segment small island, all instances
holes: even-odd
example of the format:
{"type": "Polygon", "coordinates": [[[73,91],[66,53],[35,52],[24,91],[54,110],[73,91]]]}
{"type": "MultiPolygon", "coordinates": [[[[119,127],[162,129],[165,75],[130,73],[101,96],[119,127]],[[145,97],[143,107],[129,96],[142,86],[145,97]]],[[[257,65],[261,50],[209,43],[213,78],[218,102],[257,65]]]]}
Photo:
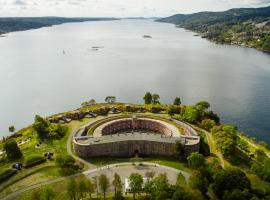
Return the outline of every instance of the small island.
{"type": "Polygon", "coordinates": [[[146,38],[152,38],[152,36],[150,35],[144,35],[141,37],[146,38]]]}

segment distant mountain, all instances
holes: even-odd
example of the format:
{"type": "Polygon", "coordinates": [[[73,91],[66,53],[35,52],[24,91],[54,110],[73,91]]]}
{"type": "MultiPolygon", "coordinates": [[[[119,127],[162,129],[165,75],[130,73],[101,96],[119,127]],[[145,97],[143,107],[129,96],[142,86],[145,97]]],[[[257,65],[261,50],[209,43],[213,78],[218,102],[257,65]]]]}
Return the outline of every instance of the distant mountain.
{"type": "Polygon", "coordinates": [[[0,35],[3,34],[16,31],[20,31],[44,27],[61,24],[71,22],[76,22],[95,21],[116,20],[118,19],[114,18],[75,18],[55,17],[9,17],[5,18],[0,18],[0,35]]]}
{"type": "Polygon", "coordinates": [[[202,12],[191,14],[179,14],[171,16],[166,18],[162,18],[155,21],[177,24],[177,26],[200,33],[202,37],[207,38],[218,43],[236,44],[259,49],[265,51],[270,52],[270,5],[269,7],[257,8],[247,8],[231,9],[227,11],[221,12],[202,12]]]}

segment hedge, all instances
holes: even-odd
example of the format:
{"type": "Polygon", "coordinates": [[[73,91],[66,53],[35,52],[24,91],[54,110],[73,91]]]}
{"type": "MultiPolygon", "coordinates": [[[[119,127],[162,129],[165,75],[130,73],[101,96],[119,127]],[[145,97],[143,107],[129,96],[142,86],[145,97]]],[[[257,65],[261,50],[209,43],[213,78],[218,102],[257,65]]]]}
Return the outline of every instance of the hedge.
{"type": "Polygon", "coordinates": [[[40,164],[46,161],[46,158],[42,156],[34,156],[27,158],[25,162],[24,163],[24,167],[27,168],[40,164]]]}
{"type": "Polygon", "coordinates": [[[2,182],[6,180],[11,177],[17,173],[17,170],[13,169],[8,169],[6,170],[2,173],[0,175],[0,182],[2,182]]]}

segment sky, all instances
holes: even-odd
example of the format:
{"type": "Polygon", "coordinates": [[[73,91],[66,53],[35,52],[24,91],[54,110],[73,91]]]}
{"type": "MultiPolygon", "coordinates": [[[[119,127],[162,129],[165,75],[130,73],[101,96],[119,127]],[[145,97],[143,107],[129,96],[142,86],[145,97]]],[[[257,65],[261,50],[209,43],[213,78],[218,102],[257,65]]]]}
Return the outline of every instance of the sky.
{"type": "Polygon", "coordinates": [[[231,8],[248,7],[257,7],[270,6],[270,0],[0,0],[0,17],[21,16],[54,16],[77,17],[140,17],[162,17],[180,13],[187,14],[202,11],[223,11],[231,8]]]}

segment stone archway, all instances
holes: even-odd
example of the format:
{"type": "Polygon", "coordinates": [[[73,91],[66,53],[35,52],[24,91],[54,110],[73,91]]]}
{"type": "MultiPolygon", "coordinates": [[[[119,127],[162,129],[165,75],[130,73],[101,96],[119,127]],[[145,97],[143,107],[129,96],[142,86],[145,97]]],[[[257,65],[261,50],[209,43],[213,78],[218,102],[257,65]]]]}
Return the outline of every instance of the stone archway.
{"type": "Polygon", "coordinates": [[[137,149],[135,149],[133,153],[134,157],[139,157],[139,150],[137,149]]]}

